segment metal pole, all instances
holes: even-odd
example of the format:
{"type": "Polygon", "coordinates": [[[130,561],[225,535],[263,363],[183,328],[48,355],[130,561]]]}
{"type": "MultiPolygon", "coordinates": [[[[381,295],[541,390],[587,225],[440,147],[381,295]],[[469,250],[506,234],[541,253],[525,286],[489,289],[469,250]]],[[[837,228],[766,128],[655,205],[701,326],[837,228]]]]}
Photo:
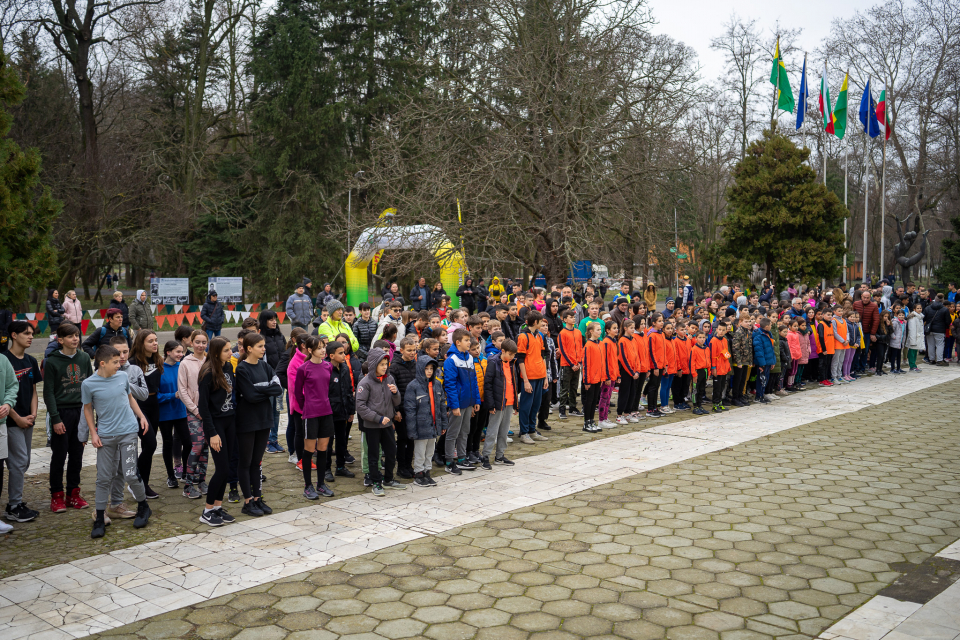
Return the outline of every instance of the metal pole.
{"type": "Polygon", "coordinates": [[[867,261],[868,251],[867,247],[868,241],[868,212],[869,190],[869,149],[870,143],[868,138],[864,146],[867,152],[865,155],[865,187],[864,204],[865,202],[864,215],[863,246],[862,255],[862,282],[867,276],[867,261]]]}
{"type": "Polygon", "coordinates": [[[348,217],[347,224],[348,222],[347,235],[347,254],[349,255],[351,248],[351,236],[350,232],[351,218],[351,189],[353,188],[348,188],[348,217]]]}
{"type": "MultiPolygon", "coordinates": [[[[844,253],[843,258],[844,280],[848,280],[847,267],[848,232],[848,221],[849,215],[844,220],[844,253]]],[[[845,177],[844,190],[844,201],[845,209],[848,205],[848,162],[847,145],[845,141],[844,146],[844,172],[845,177]]]]}
{"type": "Polygon", "coordinates": [[[885,156],[886,140],[884,131],[884,138],[882,156],[881,189],[881,207],[880,230],[881,240],[879,262],[880,266],[879,279],[883,280],[885,272],[884,270],[885,250],[885,156]]]}
{"type": "Polygon", "coordinates": [[[674,207],[675,221],[675,247],[676,251],[675,268],[675,284],[674,295],[677,295],[679,288],[679,255],[678,236],[677,213],[677,206],[674,207]]]}

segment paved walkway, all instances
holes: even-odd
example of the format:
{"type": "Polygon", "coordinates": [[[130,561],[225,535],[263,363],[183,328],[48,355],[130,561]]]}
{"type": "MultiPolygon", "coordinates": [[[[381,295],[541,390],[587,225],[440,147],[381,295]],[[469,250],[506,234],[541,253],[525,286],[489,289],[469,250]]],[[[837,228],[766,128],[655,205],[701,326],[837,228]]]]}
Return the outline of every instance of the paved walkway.
{"type": "Polygon", "coordinates": [[[436,489],[412,489],[378,500],[367,494],[302,508],[208,532],[149,543],[0,581],[0,637],[74,638],[128,624],[110,633],[139,637],[327,638],[372,632],[367,637],[531,637],[542,632],[557,637],[710,638],[813,637],[866,601],[904,572],[899,563],[920,563],[960,537],[960,509],[954,507],[960,476],[953,463],[960,452],[953,427],[960,370],[943,368],[920,376],[861,380],[855,387],[813,390],[776,403],[626,434],[521,460],[515,468],[443,480],[436,489]],[[916,410],[937,408],[922,424],[916,410]]]}

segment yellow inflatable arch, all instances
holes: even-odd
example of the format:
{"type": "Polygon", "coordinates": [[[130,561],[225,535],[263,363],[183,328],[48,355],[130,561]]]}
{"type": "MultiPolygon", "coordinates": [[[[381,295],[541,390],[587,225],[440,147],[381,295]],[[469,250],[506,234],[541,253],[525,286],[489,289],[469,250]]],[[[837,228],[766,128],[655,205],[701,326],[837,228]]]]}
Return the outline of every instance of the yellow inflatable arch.
{"type": "MultiPolygon", "coordinates": [[[[466,270],[463,256],[447,238],[439,228],[431,225],[418,225],[398,227],[381,224],[366,230],[362,233],[347,258],[345,268],[347,295],[347,305],[356,307],[369,299],[368,286],[368,268],[374,256],[381,250],[416,249],[427,249],[433,252],[437,259],[440,269],[442,283],[445,290],[451,297],[451,307],[455,308],[459,307],[459,298],[455,295],[465,276],[466,270]]],[[[392,211],[388,209],[380,218],[392,218],[392,211]]],[[[431,290],[433,283],[428,283],[431,290]]]]}

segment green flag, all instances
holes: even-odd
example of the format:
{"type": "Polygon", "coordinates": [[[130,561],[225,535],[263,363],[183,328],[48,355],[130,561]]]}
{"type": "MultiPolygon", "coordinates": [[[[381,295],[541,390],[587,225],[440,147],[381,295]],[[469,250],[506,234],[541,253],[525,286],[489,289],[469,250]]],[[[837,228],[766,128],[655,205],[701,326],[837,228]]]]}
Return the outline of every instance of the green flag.
{"type": "Polygon", "coordinates": [[[793,113],[796,106],[786,69],[780,54],[778,37],[776,45],[775,56],[771,72],[770,81],[778,90],[777,107],[781,110],[793,113]]]}
{"type": "Polygon", "coordinates": [[[838,96],[836,104],[834,108],[834,133],[839,139],[843,139],[847,122],[847,106],[848,84],[848,76],[845,75],[840,92],[838,96]]]}

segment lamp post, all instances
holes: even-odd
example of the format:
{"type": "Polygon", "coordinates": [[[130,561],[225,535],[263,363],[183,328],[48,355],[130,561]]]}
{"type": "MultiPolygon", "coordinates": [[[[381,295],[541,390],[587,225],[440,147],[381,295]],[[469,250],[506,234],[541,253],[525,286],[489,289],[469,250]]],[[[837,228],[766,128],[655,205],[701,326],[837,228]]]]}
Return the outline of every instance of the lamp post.
{"type": "MultiPolygon", "coordinates": [[[[347,237],[348,241],[347,252],[349,256],[351,249],[351,234],[350,230],[351,222],[351,202],[352,186],[348,190],[348,220],[347,237]]],[[[364,175],[364,171],[358,171],[354,176],[354,178],[358,178],[363,175],[364,175]]]]}
{"type": "MultiPolygon", "coordinates": [[[[674,211],[675,225],[675,243],[674,247],[676,252],[675,271],[675,285],[674,294],[676,297],[679,293],[679,257],[678,226],[677,207],[675,203],[674,211]]],[[[677,205],[685,200],[682,198],[678,198],[677,205]]]]}

